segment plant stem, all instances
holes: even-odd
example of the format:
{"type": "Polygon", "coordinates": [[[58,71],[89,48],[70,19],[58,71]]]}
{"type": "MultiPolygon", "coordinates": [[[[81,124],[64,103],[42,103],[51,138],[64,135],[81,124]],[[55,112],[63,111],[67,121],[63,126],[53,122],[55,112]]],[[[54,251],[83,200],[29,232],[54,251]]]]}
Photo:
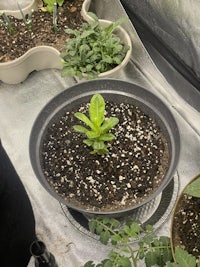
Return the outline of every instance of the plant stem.
{"type": "Polygon", "coordinates": [[[10,34],[14,34],[14,32],[15,32],[11,22],[8,16],[4,13],[2,13],[2,17],[3,17],[5,23],[5,27],[7,28],[10,33],[10,34]]]}
{"type": "Polygon", "coordinates": [[[134,253],[138,251],[134,251],[131,246],[127,243],[127,244],[124,245],[127,246],[130,252],[130,256],[131,254],[130,258],[131,258],[133,263],[133,267],[137,267],[138,266],[137,263],[137,257],[138,253],[135,255],[134,253]]]}
{"type": "MultiPolygon", "coordinates": [[[[99,220],[98,218],[94,219],[93,220],[96,224],[96,229],[100,228],[97,233],[102,232],[109,232],[110,235],[109,238],[113,247],[110,253],[111,258],[110,259],[113,265],[114,266],[121,262],[128,260],[130,265],[131,263],[133,267],[138,267],[138,262],[145,259],[146,260],[149,256],[149,252],[153,257],[157,257],[158,250],[161,257],[163,251],[170,252],[171,248],[167,240],[167,243],[163,243],[167,239],[161,240],[161,238],[157,239],[157,237],[150,233],[148,229],[144,230],[144,233],[149,234],[144,236],[143,238],[139,238],[142,228],[136,227],[134,231],[134,224],[130,226],[126,225],[126,228],[118,229],[119,225],[115,224],[115,222],[109,221],[99,220]],[[141,241],[137,247],[133,247],[130,242],[132,237],[141,241]],[[114,258],[112,257],[114,254],[114,258]],[[125,257],[125,259],[122,258],[125,257]]],[[[103,244],[107,244],[107,240],[106,242],[103,244]]]]}
{"type": "Polygon", "coordinates": [[[53,8],[53,28],[55,32],[58,30],[57,23],[57,4],[55,1],[53,8]]]}

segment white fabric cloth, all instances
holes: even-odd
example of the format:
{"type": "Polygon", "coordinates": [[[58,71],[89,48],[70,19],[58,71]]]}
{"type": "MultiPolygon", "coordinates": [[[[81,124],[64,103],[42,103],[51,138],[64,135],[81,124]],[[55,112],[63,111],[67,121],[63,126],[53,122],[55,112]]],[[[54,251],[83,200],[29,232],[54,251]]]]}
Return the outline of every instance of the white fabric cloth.
{"type": "Polygon", "coordinates": [[[199,14],[200,6],[200,2],[197,0],[153,0],[133,0],[123,0],[133,7],[134,12],[144,21],[155,34],[161,38],[164,42],[168,46],[189,66],[195,71],[198,77],[200,77],[200,67],[199,69],[200,61],[200,18],[199,14]]]}

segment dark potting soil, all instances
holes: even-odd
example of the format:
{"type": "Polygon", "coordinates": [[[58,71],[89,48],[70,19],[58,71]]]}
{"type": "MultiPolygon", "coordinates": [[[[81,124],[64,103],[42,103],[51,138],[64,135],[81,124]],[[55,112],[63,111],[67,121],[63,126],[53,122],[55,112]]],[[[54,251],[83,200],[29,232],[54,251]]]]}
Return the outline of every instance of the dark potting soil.
{"type": "Polygon", "coordinates": [[[8,16],[10,20],[14,32],[10,34],[9,30],[5,26],[5,22],[2,16],[0,16],[0,63],[10,61],[15,59],[21,56],[30,49],[37,46],[42,45],[50,46],[56,48],[58,51],[62,52],[67,40],[68,36],[65,32],[65,28],[75,29],[80,27],[83,22],[80,12],[82,7],[83,0],[69,0],[65,1],[62,7],[58,7],[58,11],[57,26],[58,30],[54,32],[53,25],[53,15],[48,12],[44,12],[39,9],[33,12],[32,19],[32,25],[31,29],[27,29],[22,19],[18,19],[12,16],[8,16]]]}
{"type": "Polygon", "coordinates": [[[180,246],[191,254],[197,257],[197,259],[200,255],[200,202],[200,198],[190,196],[186,194],[184,194],[180,200],[176,211],[175,214],[172,232],[174,240],[174,246],[180,246]]]}
{"type": "MultiPolygon", "coordinates": [[[[43,141],[41,160],[44,173],[50,185],[54,188],[56,192],[70,203],[86,209],[98,211],[109,211],[127,208],[143,201],[147,198],[159,187],[168,168],[169,158],[169,152],[167,142],[164,135],[154,119],[143,113],[140,108],[127,104],[123,104],[106,103],[107,117],[116,116],[119,120],[119,124],[111,131],[115,136],[115,140],[110,145],[108,154],[104,155],[90,154],[91,149],[82,142],[85,137],[82,134],[74,132],[72,126],[76,124],[81,124],[73,115],[78,109],[68,112],[66,112],[50,125],[43,141]]],[[[86,113],[86,104],[79,109],[80,112],[86,113]]]]}

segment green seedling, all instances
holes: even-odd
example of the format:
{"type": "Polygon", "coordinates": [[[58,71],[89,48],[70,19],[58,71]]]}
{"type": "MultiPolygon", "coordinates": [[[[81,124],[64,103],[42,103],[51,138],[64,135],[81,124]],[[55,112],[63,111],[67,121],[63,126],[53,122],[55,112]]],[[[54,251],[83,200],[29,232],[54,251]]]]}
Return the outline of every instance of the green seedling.
{"type": "Polygon", "coordinates": [[[172,261],[172,254],[170,244],[170,239],[165,236],[158,237],[152,233],[153,227],[149,225],[144,227],[140,223],[133,221],[128,221],[120,227],[120,223],[117,219],[102,217],[95,217],[90,220],[89,225],[90,231],[98,235],[101,243],[105,245],[111,244],[112,248],[108,254],[108,258],[104,259],[100,263],[96,264],[92,261],[85,263],[83,267],[131,267],[146,266],[148,267],[155,266],[165,267],[167,263],[172,261]],[[138,240],[138,243],[133,242],[138,240]]]}
{"type": "Polygon", "coordinates": [[[167,263],[167,267],[200,267],[200,261],[196,259],[196,257],[190,254],[182,248],[176,247],[175,250],[175,256],[176,264],[175,262],[171,262],[167,263]]]}
{"type": "Polygon", "coordinates": [[[53,28],[55,32],[58,30],[57,23],[57,5],[58,4],[54,3],[53,12],[53,28]]]}
{"type": "Polygon", "coordinates": [[[105,102],[103,97],[99,94],[95,94],[91,99],[90,103],[89,112],[89,117],[82,113],[78,112],[74,114],[76,118],[77,118],[89,127],[90,129],[87,128],[81,125],[74,125],[73,127],[76,132],[82,133],[86,135],[88,139],[84,139],[83,141],[87,146],[91,146],[93,149],[92,154],[104,154],[108,153],[108,146],[105,142],[111,141],[116,137],[112,134],[107,132],[117,125],[119,121],[117,117],[112,117],[105,119],[104,115],[105,113],[105,102]]]}
{"type": "Polygon", "coordinates": [[[175,248],[175,256],[176,262],[173,261],[172,252],[170,244],[170,237],[162,236],[159,237],[153,234],[153,227],[149,225],[142,226],[141,223],[129,220],[122,225],[121,222],[113,218],[97,216],[92,218],[89,222],[89,230],[99,236],[100,242],[105,245],[110,244],[111,248],[106,259],[103,259],[100,263],[96,264],[91,260],[85,263],[83,267],[137,267],[142,266],[151,267],[156,266],[165,267],[200,267],[200,261],[186,251],[178,247],[175,248]]]}
{"type": "Polygon", "coordinates": [[[54,7],[54,5],[62,6],[65,0],[43,0],[44,4],[46,4],[46,6],[43,6],[41,9],[46,12],[46,11],[50,13],[53,13],[54,7]]]}
{"type": "Polygon", "coordinates": [[[20,5],[19,4],[18,2],[17,4],[19,9],[23,20],[26,27],[26,29],[31,29],[32,27],[32,15],[34,11],[35,10],[30,10],[32,11],[28,14],[28,18],[27,19],[23,12],[23,10],[22,10],[20,5]]]}
{"type": "Polygon", "coordinates": [[[14,28],[8,16],[4,13],[1,14],[1,15],[3,18],[5,24],[4,25],[6,29],[8,29],[9,32],[12,36],[15,32],[14,28]]]}
{"type": "Polygon", "coordinates": [[[187,186],[184,192],[185,193],[194,197],[196,197],[200,198],[200,177],[198,178],[192,182],[192,183],[187,186]]]}
{"type": "Polygon", "coordinates": [[[75,30],[67,29],[66,33],[72,37],[68,38],[65,50],[61,55],[63,68],[61,73],[62,77],[69,76],[67,75],[77,77],[81,79],[84,75],[89,79],[96,78],[101,73],[111,70],[122,62],[126,54],[129,47],[122,43],[119,37],[113,32],[116,28],[118,26],[127,20],[126,18],[122,18],[110,24],[109,26],[105,27],[101,25],[96,15],[92,13],[89,13],[93,20],[88,23],[83,23],[79,30],[75,30]]]}

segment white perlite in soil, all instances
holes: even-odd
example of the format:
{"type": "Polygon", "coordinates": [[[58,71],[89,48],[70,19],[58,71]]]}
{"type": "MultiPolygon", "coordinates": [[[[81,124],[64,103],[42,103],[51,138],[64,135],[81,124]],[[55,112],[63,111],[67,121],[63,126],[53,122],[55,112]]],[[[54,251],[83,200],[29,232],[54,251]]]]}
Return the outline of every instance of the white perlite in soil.
{"type": "Polygon", "coordinates": [[[79,133],[74,132],[72,126],[80,123],[73,115],[76,111],[87,113],[88,105],[83,106],[71,112],[67,112],[50,125],[43,142],[42,163],[44,173],[48,181],[58,194],[71,203],[88,210],[103,211],[108,211],[122,209],[129,207],[142,202],[150,196],[160,185],[167,170],[169,162],[169,152],[167,142],[164,135],[154,119],[143,113],[141,109],[132,105],[126,104],[117,104],[108,102],[105,107],[107,111],[105,117],[117,117],[120,123],[111,131],[115,135],[115,139],[109,146],[109,153],[105,155],[97,155],[90,154],[91,149],[82,142],[85,137],[79,133]]]}

